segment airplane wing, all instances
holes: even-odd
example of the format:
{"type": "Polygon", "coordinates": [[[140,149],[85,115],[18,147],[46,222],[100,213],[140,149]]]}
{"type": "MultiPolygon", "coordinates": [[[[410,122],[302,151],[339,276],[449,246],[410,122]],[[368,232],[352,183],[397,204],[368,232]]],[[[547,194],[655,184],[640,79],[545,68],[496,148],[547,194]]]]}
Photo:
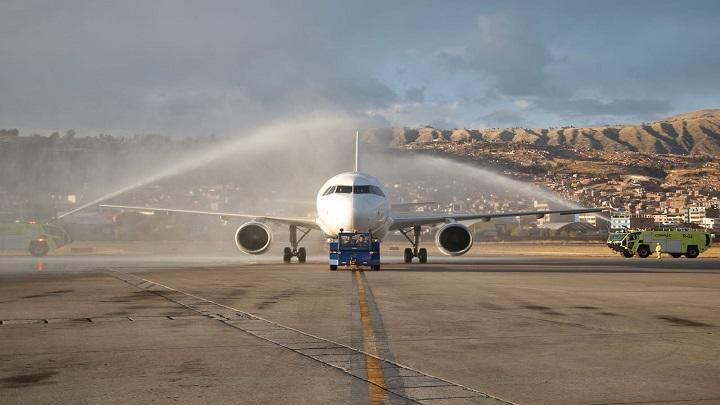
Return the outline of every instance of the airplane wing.
{"type": "Polygon", "coordinates": [[[312,229],[319,229],[315,219],[311,218],[303,218],[283,217],[260,215],[241,214],[229,212],[194,210],[134,206],[113,205],[104,204],[99,207],[120,209],[134,211],[148,211],[172,213],[180,213],[217,216],[223,218],[241,218],[251,220],[263,220],[292,225],[300,226],[312,229]]]}
{"type": "Polygon", "coordinates": [[[494,218],[524,216],[531,216],[533,215],[541,217],[548,214],[571,215],[582,213],[602,212],[606,209],[600,208],[589,208],[587,209],[579,209],[536,211],[510,212],[488,213],[430,213],[392,214],[393,223],[390,229],[394,230],[408,228],[413,226],[434,224],[446,222],[460,221],[477,219],[488,220],[494,218]]]}
{"type": "Polygon", "coordinates": [[[394,209],[399,208],[404,209],[408,209],[423,206],[429,205],[433,205],[437,204],[437,202],[429,201],[426,202],[400,202],[396,203],[394,202],[393,201],[392,206],[394,209]]]}

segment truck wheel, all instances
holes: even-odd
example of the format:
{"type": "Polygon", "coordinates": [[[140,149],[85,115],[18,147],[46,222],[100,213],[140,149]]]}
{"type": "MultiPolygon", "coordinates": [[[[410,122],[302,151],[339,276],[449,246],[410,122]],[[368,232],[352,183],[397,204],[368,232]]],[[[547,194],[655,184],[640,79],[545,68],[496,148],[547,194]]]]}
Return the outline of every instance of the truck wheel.
{"type": "Polygon", "coordinates": [[[371,268],[373,270],[380,270],[380,265],[372,265],[371,268]]]}
{"type": "Polygon", "coordinates": [[[411,263],[414,255],[412,249],[408,248],[407,247],[404,251],[404,262],[407,263],[411,263]]]}
{"type": "Polygon", "coordinates": [[[670,253],[670,255],[674,258],[679,258],[683,255],[679,253],[670,253]]]}
{"type": "Polygon", "coordinates": [[[337,265],[330,265],[329,268],[332,271],[336,271],[338,267],[337,265]]]}
{"type": "Polygon", "coordinates": [[[427,263],[427,252],[426,248],[420,248],[418,254],[419,262],[422,263],[427,263]]]}
{"type": "Polygon", "coordinates": [[[621,251],[622,255],[626,258],[631,258],[635,255],[632,252],[628,251],[621,251]]]}
{"type": "Polygon", "coordinates": [[[49,249],[48,244],[45,242],[31,241],[29,248],[29,253],[33,256],[38,257],[42,257],[46,255],[48,253],[49,249]]]}
{"type": "Polygon", "coordinates": [[[646,245],[641,245],[637,250],[637,252],[638,256],[642,258],[646,258],[650,256],[651,253],[650,248],[646,245]]]}
{"type": "Polygon", "coordinates": [[[300,247],[298,250],[298,254],[297,255],[299,263],[305,263],[306,261],[306,250],[304,247],[300,247]]]}
{"type": "Polygon", "coordinates": [[[290,263],[292,257],[292,253],[290,248],[289,247],[285,247],[284,249],[283,260],[284,263],[290,263]]]}
{"type": "Polygon", "coordinates": [[[688,258],[697,258],[699,255],[699,249],[695,246],[688,246],[685,256],[688,258]]]}

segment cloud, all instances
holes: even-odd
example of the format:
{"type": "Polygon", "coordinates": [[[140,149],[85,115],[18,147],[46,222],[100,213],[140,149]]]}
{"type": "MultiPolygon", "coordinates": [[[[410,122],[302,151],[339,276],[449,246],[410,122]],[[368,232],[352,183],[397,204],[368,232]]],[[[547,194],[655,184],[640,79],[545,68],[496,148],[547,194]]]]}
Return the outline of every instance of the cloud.
{"type": "Polygon", "coordinates": [[[50,130],[78,129],[79,134],[105,132],[116,134],[149,132],[184,135],[237,132],[285,119],[316,113],[338,113],[368,120],[409,126],[444,121],[461,126],[475,125],[480,114],[490,121],[515,125],[518,117],[537,127],[594,120],[612,121],[653,117],[720,105],[720,53],[714,51],[720,32],[720,3],[711,1],[660,2],[644,0],[592,4],[567,0],[548,3],[499,0],[476,1],[460,0],[451,8],[432,2],[402,3],[373,0],[351,3],[322,0],[262,2],[215,1],[211,3],[158,1],[92,2],[69,0],[60,5],[47,0],[0,2],[0,55],[4,55],[0,78],[0,120],[1,126],[50,130]]]}
{"type": "Polygon", "coordinates": [[[450,120],[439,118],[441,119],[437,119],[430,121],[428,125],[434,128],[439,129],[448,130],[458,128],[459,126],[457,123],[450,120]]]}
{"type": "Polygon", "coordinates": [[[503,12],[481,15],[477,17],[477,29],[470,43],[464,48],[442,50],[438,56],[440,63],[452,69],[461,69],[477,72],[481,79],[489,79],[493,81],[492,88],[506,95],[538,95],[547,93],[548,77],[544,68],[554,60],[541,36],[532,30],[532,26],[522,17],[503,12]]]}
{"type": "Polygon", "coordinates": [[[595,99],[587,99],[550,99],[544,100],[538,107],[544,110],[553,112],[569,118],[586,117],[627,117],[636,118],[643,117],[652,118],[659,117],[672,111],[672,106],[668,100],[648,99],[618,99],[605,102],[595,99]]]}
{"type": "Polygon", "coordinates": [[[523,116],[516,112],[511,110],[504,109],[491,112],[483,115],[477,119],[487,127],[515,127],[524,126],[527,121],[523,116]]]}
{"type": "Polygon", "coordinates": [[[513,102],[515,106],[516,106],[521,109],[525,109],[529,108],[532,104],[531,102],[525,99],[518,99],[513,102]]]}
{"type": "Polygon", "coordinates": [[[422,87],[418,88],[410,88],[405,91],[405,99],[410,102],[414,102],[421,103],[425,101],[425,94],[426,88],[422,87]]]}
{"type": "Polygon", "coordinates": [[[0,120],[16,126],[194,134],[204,134],[250,128],[290,116],[300,116],[317,111],[340,112],[361,117],[370,109],[386,107],[397,100],[398,95],[361,62],[350,57],[345,47],[356,40],[341,26],[343,18],[327,19],[335,23],[318,24],[317,19],[337,11],[335,5],[313,13],[291,3],[277,7],[256,3],[182,4],[155,2],[89,4],[71,1],[60,7],[31,3],[0,7],[0,26],[4,27],[0,47],[4,55],[3,68],[0,72],[0,120]]]}

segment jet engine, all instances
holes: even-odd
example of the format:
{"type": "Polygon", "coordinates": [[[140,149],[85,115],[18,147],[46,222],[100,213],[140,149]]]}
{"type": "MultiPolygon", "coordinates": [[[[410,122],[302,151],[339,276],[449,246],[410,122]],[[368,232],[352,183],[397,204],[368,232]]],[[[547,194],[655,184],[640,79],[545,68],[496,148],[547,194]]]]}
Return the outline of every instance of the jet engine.
{"type": "Polygon", "coordinates": [[[235,242],[239,250],[245,253],[254,255],[265,253],[270,247],[272,243],[272,232],[264,223],[252,221],[244,224],[239,227],[235,233],[235,242]]]}
{"type": "Polygon", "coordinates": [[[462,255],[468,251],[473,246],[473,239],[472,234],[468,228],[464,225],[459,223],[448,223],[439,229],[436,234],[436,244],[439,250],[444,254],[454,256],[462,255]]]}

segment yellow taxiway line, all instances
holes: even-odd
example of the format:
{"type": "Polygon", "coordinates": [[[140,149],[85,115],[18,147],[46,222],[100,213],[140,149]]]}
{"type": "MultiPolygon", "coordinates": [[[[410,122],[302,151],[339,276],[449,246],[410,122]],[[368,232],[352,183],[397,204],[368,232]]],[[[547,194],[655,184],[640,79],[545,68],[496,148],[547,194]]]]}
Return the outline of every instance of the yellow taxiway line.
{"type": "Polygon", "coordinates": [[[364,352],[370,355],[365,356],[368,378],[370,382],[368,385],[368,393],[369,401],[371,405],[386,403],[386,387],[383,369],[378,358],[378,351],[376,345],[376,339],[371,317],[365,289],[359,271],[353,271],[357,284],[361,321],[363,329],[363,342],[364,352]]]}

